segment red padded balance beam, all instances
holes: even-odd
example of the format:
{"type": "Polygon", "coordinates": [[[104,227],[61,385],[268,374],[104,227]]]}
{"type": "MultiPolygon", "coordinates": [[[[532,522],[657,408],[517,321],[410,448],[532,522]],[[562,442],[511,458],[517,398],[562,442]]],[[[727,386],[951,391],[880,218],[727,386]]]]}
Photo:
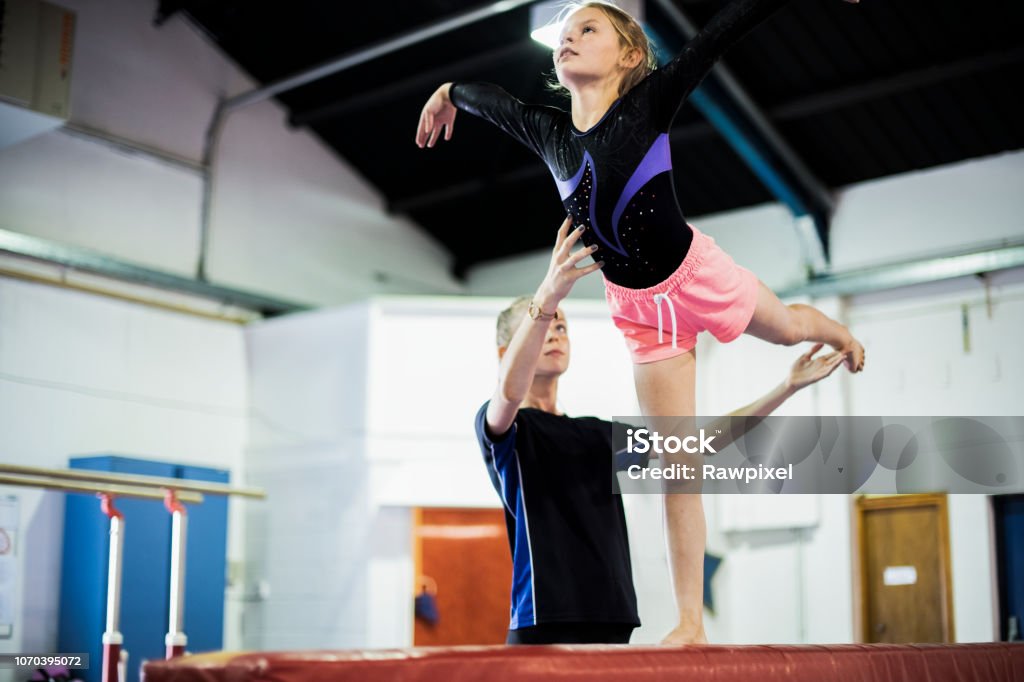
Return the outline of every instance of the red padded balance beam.
{"type": "Polygon", "coordinates": [[[817,682],[821,680],[847,680],[859,682],[1018,682],[1024,679],[1024,643],[969,644],[774,646],[699,646],[679,648],[626,646],[507,646],[414,648],[410,649],[248,653],[220,652],[145,663],[144,682],[261,682],[352,681],[461,682],[472,680],[530,682],[555,679],[561,682],[635,682],[712,680],[716,682],[817,682]]]}

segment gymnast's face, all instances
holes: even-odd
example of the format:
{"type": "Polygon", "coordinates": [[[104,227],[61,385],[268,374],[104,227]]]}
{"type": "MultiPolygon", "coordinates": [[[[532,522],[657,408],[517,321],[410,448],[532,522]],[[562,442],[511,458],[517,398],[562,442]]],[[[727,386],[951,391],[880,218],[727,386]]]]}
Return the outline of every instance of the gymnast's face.
{"type": "Polygon", "coordinates": [[[629,66],[630,54],[623,44],[620,37],[607,16],[602,10],[592,7],[585,7],[573,13],[565,20],[560,37],[559,46],[553,53],[556,74],[560,83],[567,88],[605,79],[622,77],[629,66]]]}

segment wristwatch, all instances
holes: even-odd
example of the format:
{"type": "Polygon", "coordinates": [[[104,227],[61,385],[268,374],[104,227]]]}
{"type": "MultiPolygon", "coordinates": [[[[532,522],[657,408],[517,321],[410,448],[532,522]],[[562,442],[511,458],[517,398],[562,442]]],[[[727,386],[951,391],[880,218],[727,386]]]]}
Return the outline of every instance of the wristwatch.
{"type": "Polygon", "coordinates": [[[535,302],[531,300],[528,310],[528,314],[531,319],[535,321],[540,320],[547,320],[554,319],[557,315],[557,311],[554,313],[545,313],[535,302]]]}

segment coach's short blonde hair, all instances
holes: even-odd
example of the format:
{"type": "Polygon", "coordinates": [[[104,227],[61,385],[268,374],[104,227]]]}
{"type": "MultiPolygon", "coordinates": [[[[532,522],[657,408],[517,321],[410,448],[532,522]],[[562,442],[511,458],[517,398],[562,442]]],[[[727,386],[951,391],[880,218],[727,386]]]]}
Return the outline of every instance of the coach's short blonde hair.
{"type": "Polygon", "coordinates": [[[517,298],[505,309],[500,313],[497,319],[496,332],[496,341],[498,347],[506,347],[511,341],[523,317],[527,312],[532,299],[528,294],[517,298]]]}

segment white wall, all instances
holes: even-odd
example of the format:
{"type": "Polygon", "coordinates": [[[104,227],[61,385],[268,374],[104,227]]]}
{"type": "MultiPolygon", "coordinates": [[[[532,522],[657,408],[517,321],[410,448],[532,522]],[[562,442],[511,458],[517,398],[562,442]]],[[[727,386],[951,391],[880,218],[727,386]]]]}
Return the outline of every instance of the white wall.
{"type": "MultiPolygon", "coordinates": [[[[374,537],[365,452],[367,328],[370,312],[364,303],[339,309],[290,316],[249,326],[246,332],[252,418],[246,453],[249,481],[268,490],[265,503],[249,506],[246,527],[246,591],[251,597],[242,619],[242,646],[247,649],[341,648],[363,646],[367,640],[369,565],[374,537]]],[[[398,605],[391,603],[379,606],[392,614],[398,605]]]]}
{"type": "Polygon", "coordinates": [[[204,136],[217,96],[233,94],[250,86],[249,79],[179,15],[157,27],[153,24],[156,8],[154,3],[125,0],[62,0],[58,4],[76,12],[76,28],[71,86],[71,121],[194,161],[202,159],[204,136]]]}
{"type": "Polygon", "coordinates": [[[958,642],[983,642],[998,639],[996,588],[993,579],[995,568],[992,534],[985,531],[991,526],[990,511],[990,497],[980,495],[952,495],[948,497],[951,554],[953,565],[952,575],[955,635],[958,642]]]}
{"type": "Polygon", "coordinates": [[[839,270],[917,259],[933,255],[968,250],[973,246],[1024,240],[1024,197],[1019,190],[1024,184],[1024,151],[1015,151],[858,184],[843,190],[832,222],[833,268],[839,270]]]}
{"type": "MultiPolygon", "coordinates": [[[[308,131],[287,129],[284,110],[274,102],[264,102],[230,115],[224,128],[215,164],[208,274],[211,281],[316,305],[354,301],[376,292],[456,293],[462,289],[449,273],[451,258],[427,234],[404,219],[386,215],[379,194],[308,131]]],[[[136,263],[188,276],[195,275],[199,250],[202,180],[195,169],[142,156],[55,131],[0,150],[0,228],[95,250],[136,263]]],[[[202,157],[204,137],[218,97],[248,91],[254,84],[178,14],[159,28],[153,25],[154,3],[120,0],[98,2],[68,1],[61,3],[78,13],[71,95],[71,122],[196,164],[202,157]]]]}
{"type": "Polygon", "coordinates": [[[201,196],[201,180],[198,174],[146,158],[115,153],[108,148],[70,136],[58,130],[0,150],[0,228],[102,252],[113,257],[186,276],[192,276],[198,253],[198,201],[201,196]]]}
{"type": "MultiPolygon", "coordinates": [[[[814,303],[848,324],[867,349],[867,367],[863,375],[851,376],[841,369],[836,376],[791,400],[779,413],[881,415],[1019,415],[1024,413],[1024,365],[1015,349],[1024,330],[1024,270],[997,272],[983,281],[971,278],[853,297],[841,305],[835,300],[814,303]],[[964,347],[963,306],[967,307],[969,347],[964,347]]],[[[720,531],[722,507],[734,502],[723,495],[708,507],[708,550],[726,558],[713,584],[717,596],[722,594],[723,606],[707,623],[710,636],[737,643],[853,641],[853,552],[850,535],[851,507],[846,496],[821,496],[819,523],[798,540],[782,531],[732,533],[720,531]],[[749,615],[755,576],[785,604],[804,604],[803,618],[792,608],[774,611],[771,629],[749,615]],[[801,594],[789,577],[798,570],[807,584],[801,594]]],[[[956,641],[992,641],[998,632],[994,629],[993,547],[989,537],[988,496],[950,495],[949,512],[956,641]]],[[[705,342],[698,349],[698,413],[718,414],[750,400],[773,383],[797,350],[770,346],[754,339],[742,338],[728,345],[705,342]]]]}
{"type": "MultiPolygon", "coordinates": [[[[95,454],[115,454],[229,469],[235,482],[243,478],[242,450],[247,428],[247,376],[241,327],[36,284],[0,279],[0,462],[47,468],[66,468],[70,456],[95,454]]],[[[18,557],[21,584],[13,640],[0,640],[0,652],[55,651],[56,643],[64,496],[35,489],[0,486],[0,493],[18,496],[22,545],[18,557]]],[[[229,511],[229,561],[241,558],[240,518],[236,504],[229,511]]],[[[228,602],[227,619],[234,618],[236,604],[228,602]]]]}
{"type": "Polygon", "coordinates": [[[1024,398],[1019,389],[1024,381],[1024,360],[1016,350],[1016,341],[1024,331],[1024,271],[1020,269],[993,274],[985,280],[966,278],[900,291],[858,296],[850,301],[849,323],[868,349],[874,381],[851,381],[850,408],[852,414],[979,415],[1019,415],[1024,413],[1024,398]],[[965,340],[964,314],[967,318],[965,340]]]}
{"type": "Polygon", "coordinates": [[[306,130],[286,130],[284,110],[272,103],[264,103],[232,114],[223,133],[214,182],[213,218],[209,266],[216,281],[246,289],[274,293],[290,299],[325,305],[357,301],[376,293],[458,293],[462,288],[449,273],[452,258],[438,243],[406,219],[387,215],[380,195],[306,130]]]}
{"type": "MultiPolygon", "coordinates": [[[[869,373],[850,382],[849,400],[852,414],[1014,416],[1024,415],[1024,362],[1015,348],[1024,333],[1024,268],[992,274],[984,280],[972,278],[856,297],[850,301],[849,320],[852,331],[863,340],[870,355],[869,373]]],[[[949,509],[955,627],[957,641],[990,641],[997,636],[994,600],[995,589],[988,498],[976,495],[951,495],[949,509]]]]}
{"type": "MultiPolygon", "coordinates": [[[[367,454],[373,465],[375,499],[378,504],[437,506],[499,506],[473,435],[473,420],[479,408],[493,393],[498,365],[494,335],[496,315],[510,302],[504,299],[414,299],[392,298],[375,301],[367,400],[369,448],[367,454]]],[[[587,340],[573,349],[570,370],[559,389],[559,404],[568,414],[610,417],[638,413],[627,351],[618,333],[610,323],[604,304],[590,301],[566,301],[563,305],[572,334],[587,340]],[[586,368],[603,367],[600,375],[586,368]]]]}

